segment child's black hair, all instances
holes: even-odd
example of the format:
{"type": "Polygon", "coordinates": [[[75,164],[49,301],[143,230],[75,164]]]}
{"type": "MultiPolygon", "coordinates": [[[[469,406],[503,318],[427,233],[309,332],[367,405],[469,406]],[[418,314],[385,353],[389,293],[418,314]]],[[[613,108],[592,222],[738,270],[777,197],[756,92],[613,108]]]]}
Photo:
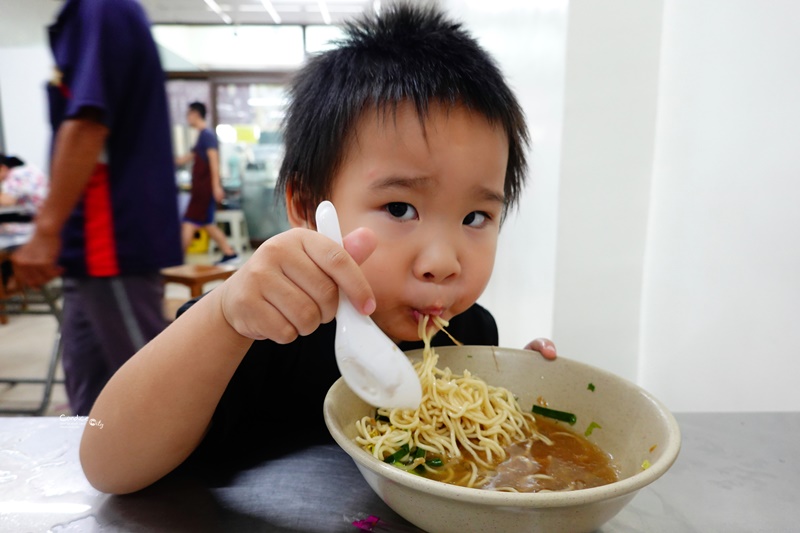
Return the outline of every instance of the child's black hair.
{"type": "Polygon", "coordinates": [[[297,74],[289,89],[290,102],[284,122],[285,155],[279,174],[276,193],[282,198],[288,187],[306,214],[311,214],[318,203],[329,196],[333,177],[342,161],[347,143],[351,141],[355,125],[365,110],[394,111],[402,101],[414,104],[421,121],[432,103],[442,103],[448,106],[462,105],[504,129],[509,142],[509,154],[504,193],[506,210],[518,200],[526,172],[525,147],[529,141],[523,111],[492,58],[460,25],[433,8],[415,7],[402,3],[384,7],[380,15],[369,15],[345,25],[345,37],[337,43],[338,47],[313,57],[297,74]]]}

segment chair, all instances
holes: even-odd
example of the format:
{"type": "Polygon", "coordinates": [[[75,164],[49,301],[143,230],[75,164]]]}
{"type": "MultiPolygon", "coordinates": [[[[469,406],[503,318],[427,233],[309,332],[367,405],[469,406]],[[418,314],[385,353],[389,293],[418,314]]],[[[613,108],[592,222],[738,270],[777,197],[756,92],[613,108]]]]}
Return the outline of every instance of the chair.
{"type": "MultiPolygon", "coordinates": [[[[237,254],[252,251],[247,225],[243,211],[238,209],[231,209],[229,210],[218,210],[215,214],[215,222],[226,235],[231,246],[237,254]]],[[[213,254],[218,252],[219,248],[213,238],[209,244],[209,253],[213,254]]]]}
{"type": "Polygon", "coordinates": [[[6,408],[0,407],[0,415],[29,415],[40,416],[45,414],[50,403],[54,384],[63,384],[63,380],[56,379],[57,370],[59,366],[63,348],[61,340],[61,309],[58,301],[61,297],[61,287],[44,286],[37,290],[27,289],[20,291],[21,297],[12,295],[1,302],[4,308],[3,312],[11,314],[49,314],[54,316],[58,323],[58,327],[52,347],[47,372],[43,378],[12,378],[0,377],[0,384],[6,384],[14,388],[17,384],[38,385],[43,385],[42,398],[38,406],[31,408],[6,408]],[[40,309],[35,308],[43,304],[46,308],[40,309]]]}

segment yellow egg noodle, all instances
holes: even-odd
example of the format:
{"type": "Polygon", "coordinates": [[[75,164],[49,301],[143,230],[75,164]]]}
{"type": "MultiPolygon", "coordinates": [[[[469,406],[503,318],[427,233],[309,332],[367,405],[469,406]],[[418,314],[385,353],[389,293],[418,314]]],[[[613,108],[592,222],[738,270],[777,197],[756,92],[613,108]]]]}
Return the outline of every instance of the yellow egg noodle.
{"type": "Polygon", "coordinates": [[[430,346],[431,338],[436,331],[428,332],[428,324],[431,319],[438,329],[447,328],[448,322],[437,316],[425,316],[420,320],[419,335],[424,342],[423,359],[414,365],[422,384],[422,402],[418,409],[378,409],[375,417],[367,416],[356,422],[358,433],[355,441],[379,460],[391,460],[403,447],[414,460],[406,464],[395,464],[409,471],[422,468],[430,472],[438,472],[437,479],[470,487],[480,487],[495,466],[506,458],[504,447],[529,438],[541,440],[549,444],[549,439],[538,433],[533,415],[522,411],[514,395],[506,388],[490,386],[467,370],[461,375],[455,375],[449,368],[437,369],[438,356],[430,346]],[[427,456],[441,458],[441,466],[431,466],[427,456]],[[463,463],[470,467],[464,470],[463,463]]]}

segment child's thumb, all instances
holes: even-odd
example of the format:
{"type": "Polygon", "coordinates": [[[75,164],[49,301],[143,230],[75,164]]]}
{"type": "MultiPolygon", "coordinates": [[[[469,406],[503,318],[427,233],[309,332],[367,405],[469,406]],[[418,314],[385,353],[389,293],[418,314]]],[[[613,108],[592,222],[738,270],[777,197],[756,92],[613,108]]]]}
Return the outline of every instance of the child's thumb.
{"type": "Polygon", "coordinates": [[[377,245],[377,239],[373,231],[367,228],[362,227],[355,230],[343,238],[343,245],[345,249],[360,266],[374,251],[377,245]]]}

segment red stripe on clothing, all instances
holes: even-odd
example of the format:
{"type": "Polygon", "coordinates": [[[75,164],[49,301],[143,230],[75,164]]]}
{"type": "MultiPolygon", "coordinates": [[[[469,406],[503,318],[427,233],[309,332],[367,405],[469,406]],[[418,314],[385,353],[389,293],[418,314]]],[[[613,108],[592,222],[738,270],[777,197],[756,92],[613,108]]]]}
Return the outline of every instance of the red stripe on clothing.
{"type": "Polygon", "coordinates": [[[102,277],[115,276],[120,273],[116,252],[116,245],[114,235],[111,199],[108,169],[108,165],[98,163],[84,193],[84,212],[85,246],[87,271],[90,276],[102,277]]]}
{"type": "Polygon", "coordinates": [[[64,98],[68,99],[72,99],[72,94],[70,89],[67,85],[62,82],[58,86],[59,90],[64,98]]]}

